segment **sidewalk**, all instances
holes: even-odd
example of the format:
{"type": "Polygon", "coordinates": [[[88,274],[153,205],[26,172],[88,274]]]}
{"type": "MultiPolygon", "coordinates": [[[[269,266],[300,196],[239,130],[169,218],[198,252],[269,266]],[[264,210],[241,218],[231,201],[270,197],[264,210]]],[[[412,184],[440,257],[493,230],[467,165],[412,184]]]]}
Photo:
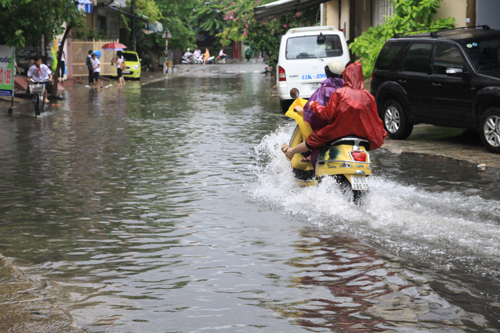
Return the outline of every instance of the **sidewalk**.
{"type": "Polygon", "coordinates": [[[30,280],[7,259],[0,254],[0,332],[14,332],[25,333],[40,332],[55,333],[60,332],[77,333],[84,332],[82,329],[78,328],[70,315],[51,301],[35,283],[30,280]]]}

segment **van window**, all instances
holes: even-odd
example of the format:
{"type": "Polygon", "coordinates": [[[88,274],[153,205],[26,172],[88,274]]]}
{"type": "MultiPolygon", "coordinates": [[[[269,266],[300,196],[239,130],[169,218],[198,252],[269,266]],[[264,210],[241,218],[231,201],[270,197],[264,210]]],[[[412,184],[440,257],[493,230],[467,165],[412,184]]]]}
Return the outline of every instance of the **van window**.
{"type": "Polygon", "coordinates": [[[379,58],[380,59],[377,64],[376,68],[382,70],[398,70],[399,58],[397,56],[404,44],[398,43],[394,43],[392,44],[386,44],[381,51],[379,58]]]}
{"type": "Polygon", "coordinates": [[[409,48],[405,56],[404,62],[404,66],[403,70],[406,71],[415,72],[428,73],[429,67],[431,44],[429,43],[415,43],[409,48]]]}
{"type": "Polygon", "coordinates": [[[343,55],[343,51],[341,41],[339,35],[325,35],[326,39],[324,44],[317,44],[317,35],[312,36],[308,36],[292,37],[287,40],[286,50],[285,54],[287,59],[301,59],[316,58],[337,57],[343,55]]]}

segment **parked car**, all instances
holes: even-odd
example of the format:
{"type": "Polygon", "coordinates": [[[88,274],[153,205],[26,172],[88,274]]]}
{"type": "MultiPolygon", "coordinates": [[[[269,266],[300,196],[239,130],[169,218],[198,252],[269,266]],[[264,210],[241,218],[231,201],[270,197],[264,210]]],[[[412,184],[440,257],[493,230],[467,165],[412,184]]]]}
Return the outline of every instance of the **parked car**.
{"type": "Polygon", "coordinates": [[[126,68],[123,70],[122,75],[125,78],[132,78],[140,80],[141,74],[141,63],[142,59],[140,59],[137,53],[138,52],[130,51],[122,51],[122,54],[124,58],[126,64],[126,68]]]}
{"type": "Polygon", "coordinates": [[[278,63],[276,67],[277,89],[279,94],[281,111],[285,113],[293,102],[298,97],[308,99],[319,86],[320,82],[327,78],[323,67],[332,60],[339,60],[346,65],[350,60],[350,56],[348,47],[343,33],[334,27],[328,26],[315,26],[313,27],[293,28],[288,30],[286,34],[282,36],[279,50],[278,63]]]}
{"type": "Polygon", "coordinates": [[[387,41],[379,54],[372,74],[371,93],[376,97],[379,113],[389,137],[396,139],[405,139],[410,135],[415,124],[422,123],[459,128],[478,130],[484,146],[491,152],[500,153],[500,32],[483,25],[481,29],[465,29],[461,28],[437,31],[429,33],[403,36],[397,35],[387,41]]]}

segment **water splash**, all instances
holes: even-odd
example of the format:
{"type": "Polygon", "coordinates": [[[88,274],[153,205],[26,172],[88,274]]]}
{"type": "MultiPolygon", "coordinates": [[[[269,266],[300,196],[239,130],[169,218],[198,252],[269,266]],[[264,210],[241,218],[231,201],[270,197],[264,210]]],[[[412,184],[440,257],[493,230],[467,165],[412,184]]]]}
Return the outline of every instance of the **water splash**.
{"type": "Polygon", "coordinates": [[[256,149],[257,163],[255,169],[256,181],[248,190],[253,200],[305,220],[318,227],[327,228],[333,232],[356,237],[360,240],[392,254],[410,258],[435,268],[449,270],[457,268],[483,275],[500,276],[498,254],[500,250],[500,202],[496,200],[487,200],[477,196],[468,196],[455,192],[433,192],[420,188],[416,185],[408,185],[389,179],[384,174],[384,170],[377,169],[369,179],[371,189],[361,206],[354,205],[332,180],[323,181],[318,187],[301,188],[293,178],[290,166],[280,149],[282,144],[289,141],[294,126],[287,125],[264,137],[256,149]]]}

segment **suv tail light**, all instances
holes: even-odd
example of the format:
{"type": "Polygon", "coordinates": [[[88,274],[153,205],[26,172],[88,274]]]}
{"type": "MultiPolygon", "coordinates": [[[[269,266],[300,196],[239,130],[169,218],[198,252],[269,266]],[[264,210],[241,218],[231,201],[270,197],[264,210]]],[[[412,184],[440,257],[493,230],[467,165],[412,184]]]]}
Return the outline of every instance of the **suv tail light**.
{"type": "Polygon", "coordinates": [[[351,151],[351,155],[354,161],[362,162],[366,162],[367,160],[367,154],[365,152],[359,151],[351,151]]]}
{"type": "Polygon", "coordinates": [[[279,81],[286,81],[286,78],[285,71],[280,65],[279,67],[279,81]]]}

